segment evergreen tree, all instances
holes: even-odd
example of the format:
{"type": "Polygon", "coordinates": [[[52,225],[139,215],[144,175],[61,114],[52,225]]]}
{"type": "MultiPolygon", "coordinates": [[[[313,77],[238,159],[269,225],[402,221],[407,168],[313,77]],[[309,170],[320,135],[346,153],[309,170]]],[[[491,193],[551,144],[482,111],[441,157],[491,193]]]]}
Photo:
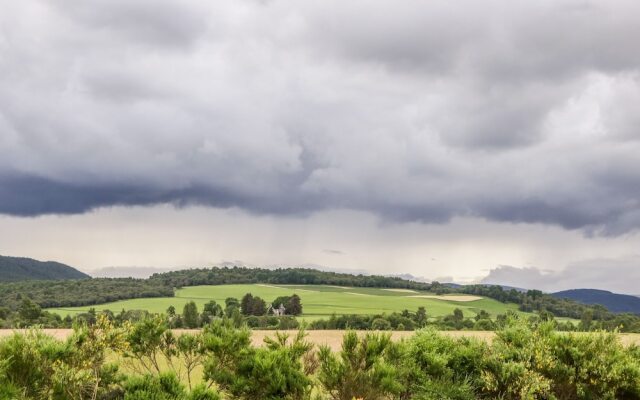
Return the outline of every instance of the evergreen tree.
{"type": "Polygon", "coordinates": [[[191,301],[184,305],[183,312],[183,323],[185,327],[193,329],[199,327],[199,314],[195,302],[191,301]]]}
{"type": "Polygon", "coordinates": [[[266,302],[262,299],[260,297],[256,296],[257,297],[253,297],[253,299],[251,309],[252,310],[251,315],[257,316],[261,316],[265,315],[267,311],[266,302]]]}
{"type": "Polygon", "coordinates": [[[253,309],[253,295],[250,293],[246,293],[242,298],[240,304],[240,309],[242,314],[245,315],[252,315],[253,309]]]}
{"type": "Polygon", "coordinates": [[[302,306],[301,299],[297,294],[293,294],[290,298],[288,304],[285,305],[286,309],[286,313],[292,315],[297,315],[295,316],[302,314],[302,306]]]}

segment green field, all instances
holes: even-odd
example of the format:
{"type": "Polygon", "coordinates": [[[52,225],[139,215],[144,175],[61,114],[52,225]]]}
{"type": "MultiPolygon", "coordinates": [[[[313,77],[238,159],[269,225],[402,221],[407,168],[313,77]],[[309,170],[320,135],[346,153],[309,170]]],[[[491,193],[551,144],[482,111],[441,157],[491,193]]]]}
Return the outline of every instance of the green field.
{"type": "Polygon", "coordinates": [[[472,317],[480,310],[485,310],[493,316],[510,310],[517,311],[516,304],[505,304],[489,298],[482,298],[472,301],[460,301],[464,295],[449,296],[436,296],[439,298],[422,298],[414,296],[435,296],[431,293],[412,291],[397,291],[390,289],[341,287],[318,285],[227,285],[187,287],[177,290],[175,297],[133,299],[91,306],[67,308],[55,308],[47,310],[62,315],[74,315],[94,308],[98,311],[107,309],[117,313],[123,310],[141,309],[156,313],[165,312],[171,304],[180,312],[186,302],[195,301],[201,311],[204,304],[212,299],[224,305],[224,300],[229,297],[241,298],[245,293],[251,293],[255,296],[259,296],[269,303],[277,297],[296,293],[301,297],[303,306],[303,319],[310,320],[328,317],[332,314],[370,314],[398,312],[407,309],[413,312],[421,306],[425,307],[429,316],[434,317],[451,314],[455,308],[461,308],[467,317],[472,317]]]}

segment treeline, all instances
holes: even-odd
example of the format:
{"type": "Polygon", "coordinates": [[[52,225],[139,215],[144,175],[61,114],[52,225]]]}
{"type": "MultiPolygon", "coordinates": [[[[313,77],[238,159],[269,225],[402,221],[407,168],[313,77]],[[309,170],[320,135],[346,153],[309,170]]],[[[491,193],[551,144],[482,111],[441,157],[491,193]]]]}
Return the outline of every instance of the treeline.
{"type": "Polygon", "coordinates": [[[25,281],[0,284],[0,302],[6,307],[14,309],[20,304],[23,297],[27,297],[43,308],[84,306],[111,302],[126,299],[152,297],[171,297],[175,294],[172,288],[152,280],[125,278],[96,278],[92,279],[51,281],[25,281]]]}
{"type": "Polygon", "coordinates": [[[150,313],[145,310],[122,310],[118,313],[108,310],[97,311],[93,308],[74,317],[68,315],[63,318],[59,315],[42,309],[39,305],[27,298],[23,298],[15,311],[0,306],[0,328],[39,326],[47,328],[69,328],[78,323],[93,326],[100,317],[106,318],[112,323],[117,326],[159,316],[166,317],[170,328],[185,328],[192,329],[204,327],[217,319],[228,318],[240,324],[245,323],[252,328],[275,329],[296,329],[300,326],[295,316],[302,314],[303,308],[301,298],[296,294],[289,296],[279,296],[269,304],[259,297],[247,292],[240,300],[230,297],[225,300],[224,305],[218,303],[214,300],[207,301],[201,312],[194,301],[190,301],[185,304],[181,312],[173,306],[168,307],[164,315],[150,313]]]}
{"type": "Polygon", "coordinates": [[[615,313],[611,312],[601,305],[585,305],[572,300],[553,297],[538,290],[518,291],[513,289],[505,290],[499,286],[475,285],[468,285],[455,289],[463,293],[488,297],[502,302],[518,304],[520,312],[534,312],[540,314],[550,314],[556,317],[563,317],[581,320],[581,330],[596,330],[600,329],[611,330],[618,330],[622,332],[640,332],[640,316],[627,313],[615,313]]]}
{"type": "MultiPolygon", "coordinates": [[[[290,296],[281,296],[277,298],[268,305],[264,300],[247,292],[240,301],[236,298],[230,297],[225,300],[224,307],[213,299],[205,304],[201,313],[193,300],[185,304],[181,314],[171,305],[166,311],[170,328],[197,328],[205,326],[217,319],[226,318],[233,320],[238,324],[246,323],[250,328],[283,329],[295,329],[300,326],[294,316],[302,314],[303,307],[300,296],[294,294],[290,296]],[[276,310],[280,310],[282,304],[282,314],[276,314],[276,310]]],[[[121,322],[116,318],[117,323],[121,322]]]]}
{"type": "Polygon", "coordinates": [[[58,327],[63,323],[58,315],[40,312],[44,308],[86,306],[133,298],[168,297],[174,296],[173,288],[167,287],[156,281],[126,278],[96,278],[92,279],[57,281],[23,281],[0,284],[0,327],[16,327],[35,324],[39,324],[49,327],[58,327]]]}
{"type": "Polygon", "coordinates": [[[219,400],[279,399],[300,400],[414,400],[554,399],[558,400],[599,399],[640,399],[640,350],[637,346],[624,347],[614,333],[569,334],[557,333],[549,323],[532,324],[511,317],[490,343],[479,339],[446,337],[434,330],[426,329],[403,341],[393,341],[389,334],[346,332],[339,351],[307,342],[303,330],[292,336],[280,333],[267,338],[262,346],[252,345],[250,329],[229,319],[219,319],[208,325],[199,334],[172,334],[167,319],[157,317],[116,328],[105,318],[99,318],[94,326],[79,326],[67,341],[59,341],[35,331],[0,340],[0,398],[28,400],[90,399],[95,400],[219,400]]]}
{"type": "Polygon", "coordinates": [[[246,284],[264,283],[269,284],[331,285],[338,286],[388,288],[400,288],[418,290],[430,290],[432,284],[405,280],[398,277],[389,277],[374,275],[355,275],[344,273],[329,272],[302,268],[284,268],[272,269],[237,267],[214,267],[213,268],[187,269],[151,275],[150,280],[162,282],[163,285],[171,287],[181,287],[201,285],[246,284]]]}
{"type": "MultiPolygon", "coordinates": [[[[369,315],[332,315],[327,319],[314,320],[308,324],[307,328],[311,330],[378,330],[411,331],[426,328],[435,329],[441,331],[455,330],[478,331],[492,331],[504,328],[508,320],[518,317],[512,310],[505,314],[492,315],[483,310],[472,316],[465,316],[461,309],[455,309],[451,314],[437,317],[429,317],[424,307],[420,307],[416,312],[405,310],[398,312],[369,315]]],[[[595,327],[584,327],[581,323],[575,324],[570,321],[556,321],[551,314],[542,314],[528,316],[527,321],[532,324],[544,322],[549,324],[559,331],[584,331],[595,330],[595,327]]]]}

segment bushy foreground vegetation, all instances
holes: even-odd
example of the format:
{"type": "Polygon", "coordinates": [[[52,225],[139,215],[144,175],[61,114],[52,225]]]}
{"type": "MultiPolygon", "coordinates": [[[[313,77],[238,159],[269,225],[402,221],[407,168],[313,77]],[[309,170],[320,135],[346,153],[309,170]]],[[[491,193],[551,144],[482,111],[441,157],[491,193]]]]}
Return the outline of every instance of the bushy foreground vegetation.
{"type": "Polygon", "coordinates": [[[414,399],[418,400],[525,399],[640,399],[640,350],[636,347],[623,348],[614,333],[558,333],[549,323],[531,324],[516,318],[510,319],[491,344],[469,338],[457,339],[446,337],[433,330],[421,330],[407,340],[393,343],[388,334],[372,332],[361,334],[351,331],[345,333],[341,351],[335,352],[328,347],[315,347],[306,341],[303,330],[292,337],[279,333],[259,347],[252,345],[249,328],[230,319],[216,319],[197,334],[174,335],[166,318],[157,317],[117,327],[102,315],[93,326],[79,326],[67,341],[57,341],[37,331],[15,335],[0,341],[0,399],[130,399],[185,400],[228,399],[353,400],[414,399]]]}

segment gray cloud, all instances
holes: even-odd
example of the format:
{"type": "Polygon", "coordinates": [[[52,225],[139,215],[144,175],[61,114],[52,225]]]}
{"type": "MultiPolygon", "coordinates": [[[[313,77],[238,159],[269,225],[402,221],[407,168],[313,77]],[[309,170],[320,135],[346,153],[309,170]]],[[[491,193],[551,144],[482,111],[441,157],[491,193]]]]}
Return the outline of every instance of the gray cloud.
{"type": "Polygon", "coordinates": [[[552,224],[594,235],[619,235],[640,228],[640,130],[640,42],[628,39],[640,36],[640,5],[632,1],[492,1],[487,4],[439,2],[355,2],[231,1],[209,2],[199,0],[150,2],[101,1],[87,8],[81,1],[64,7],[36,0],[1,5],[0,26],[0,213],[18,215],[77,213],[114,205],[190,204],[239,208],[255,213],[306,214],[325,209],[344,208],[371,212],[388,221],[448,222],[454,216],[479,217],[502,222],[552,224]]]}
{"type": "Polygon", "coordinates": [[[482,283],[493,284],[499,284],[530,289],[539,289],[551,292],[569,289],[584,288],[594,288],[635,295],[640,295],[637,283],[640,278],[640,256],[629,256],[615,259],[595,259],[572,263],[562,270],[558,271],[542,271],[536,268],[518,268],[510,266],[501,266],[491,270],[488,276],[482,280],[482,283]]]}
{"type": "Polygon", "coordinates": [[[73,0],[64,4],[56,4],[61,14],[77,24],[91,35],[116,35],[125,40],[133,41],[139,44],[146,44],[154,46],[163,46],[178,47],[187,46],[202,36],[207,27],[208,10],[204,2],[188,0],[177,2],[170,0],[153,1],[143,0],[132,2],[124,0],[99,0],[91,4],[78,0],[73,0]]]}
{"type": "Polygon", "coordinates": [[[322,252],[327,254],[334,255],[344,255],[345,253],[343,251],[334,249],[323,249],[322,252]]]}

